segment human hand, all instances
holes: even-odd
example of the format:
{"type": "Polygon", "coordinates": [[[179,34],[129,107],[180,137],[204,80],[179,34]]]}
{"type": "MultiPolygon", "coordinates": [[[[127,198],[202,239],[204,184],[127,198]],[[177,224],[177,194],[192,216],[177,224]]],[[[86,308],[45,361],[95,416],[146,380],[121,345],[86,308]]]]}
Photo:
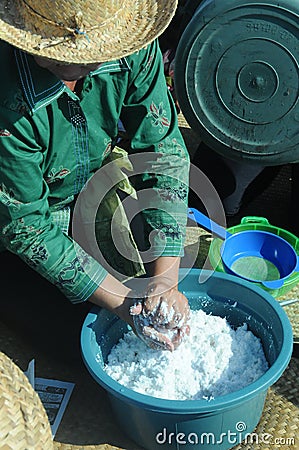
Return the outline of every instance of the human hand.
{"type": "Polygon", "coordinates": [[[130,313],[133,317],[133,321],[136,334],[150,347],[156,349],[166,349],[172,351],[176,349],[180,344],[185,334],[189,334],[189,328],[188,321],[190,317],[190,310],[187,298],[182,293],[177,290],[177,287],[170,286],[168,280],[160,280],[150,283],[144,298],[133,305],[130,309],[130,313]]]}

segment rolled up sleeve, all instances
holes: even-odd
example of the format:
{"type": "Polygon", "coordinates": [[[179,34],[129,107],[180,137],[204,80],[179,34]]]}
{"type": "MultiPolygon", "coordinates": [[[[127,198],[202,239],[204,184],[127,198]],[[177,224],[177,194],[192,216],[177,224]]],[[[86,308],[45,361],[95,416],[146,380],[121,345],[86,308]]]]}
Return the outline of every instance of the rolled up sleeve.
{"type": "MultiPolygon", "coordinates": [[[[3,247],[17,255],[29,265],[61,290],[69,300],[75,303],[82,302],[88,299],[105,277],[107,273],[102,266],[87,254],[66,234],[57,225],[53,219],[49,205],[48,198],[49,190],[42,173],[42,166],[44,162],[44,149],[38,145],[34,135],[34,128],[26,118],[22,117],[11,121],[7,128],[3,128],[7,134],[0,139],[0,240],[3,247]]],[[[1,116],[7,117],[8,111],[2,111],[1,116]]]]}

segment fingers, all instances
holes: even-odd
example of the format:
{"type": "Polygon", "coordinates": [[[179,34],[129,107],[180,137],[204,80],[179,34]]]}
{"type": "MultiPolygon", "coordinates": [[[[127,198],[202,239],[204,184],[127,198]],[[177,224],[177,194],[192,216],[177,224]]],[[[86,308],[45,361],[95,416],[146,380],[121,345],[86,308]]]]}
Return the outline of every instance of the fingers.
{"type": "Polygon", "coordinates": [[[167,296],[170,300],[172,296],[167,294],[174,289],[164,282],[151,282],[148,286],[146,291],[145,298],[144,308],[146,313],[151,315],[155,315],[160,308],[160,314],[163,315],[163,309],[162,311],[164,301],[168,302],[167,301],[167,296]]]}
{"type": "Polygon", "coordinates": [[[153,325],[150,325],[148,320],[146,316],[142,313],[138,315],[133,315],[134,330],[137,336],[146,343],[146,345],[153,349],[158,350],[167,350],[174,351],[174,346],[170,338],[153,327],[153,325]]]}
{"type": "Polygon", "coordinates": [[[151,348],[165,350],[173,351],[174,349],[174,345],[170,338],[165,335],[154,328],[150,326],[145,326],[143,330],[143,336],[147,341],[148,339],[148,344],[151,348]]]}
{"type": "Polygon", "coordinates": [[[170,287],[163,283],[152,283],[148,288],[145,297],[130,307],[130,315],[132,316],[136,334],[151,348],[168,350],[172,351],[180,345],[184,336],[189,333],[188,321],[190,317],[190,309],[188,301],[184,294],[178,291],[176,287],[170,287]]]}
{"type": "Polygon", "coordinates": [[[175,350],[181,343],[185,335],[189,335],[190,333],[190,329],[189,325],[186,325],[186,326],[182,328],[177,330],[177,333],[173,335],[172,342],[174,349],[175,350]]]}
{"type": "Polygon", "coordinates": [[[190,310],[188,301],[184,295],[176,289],[171,289],[161,295],[152,295],[146,298],[143,306],[145,313],[152,317],[153,324],[164,327],[167,329],[182,328],[190,318],[190,310]]]}

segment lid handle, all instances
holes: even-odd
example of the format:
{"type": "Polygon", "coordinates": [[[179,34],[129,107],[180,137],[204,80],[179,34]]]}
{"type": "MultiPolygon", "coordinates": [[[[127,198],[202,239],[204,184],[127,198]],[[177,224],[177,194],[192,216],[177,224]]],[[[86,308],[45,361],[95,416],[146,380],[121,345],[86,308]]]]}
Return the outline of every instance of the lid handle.
{"type": "Polygon", "coordinates": [[[246,216],[241,219],[241,224],[255,223],[260,224],[269,225],[269,221],[266,218],[257,216],[246,216]]]}

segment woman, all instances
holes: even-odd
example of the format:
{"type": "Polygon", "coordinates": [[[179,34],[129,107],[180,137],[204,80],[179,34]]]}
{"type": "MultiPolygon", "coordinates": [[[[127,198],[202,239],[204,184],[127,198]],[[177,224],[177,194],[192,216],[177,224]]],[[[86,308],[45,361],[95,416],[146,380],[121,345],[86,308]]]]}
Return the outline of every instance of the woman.
{"type": "Polygon", "coordinates": [[[0,51],[7,69],[1,73],[0,156],[0,229],[6,273],[2,284],[6,297],[22,297],[21,304],[39,296],[40,304],[45,304],[49,285],[54,285],[62,295],[73,303],[89,302],[108,309],[130,324],[139,336],[150,346],[175,350],[188,330],[189,305],[185,296],[177,290],[179,266],[185,231],[189,160],[186,149],[178,128],[175,107],[165,84],[162,58],[156,39],[169,23],[175,11],[176,2],[171,0],[118,3],[114,1],[73,0],[59,4],[43,0],[9,2],[0,0],[0,51]],[[147,283],[133,283],[146,271],[121,200],[120,191],[141,198],[142,226],[144,230],[146,265],[149,269],[147,283]],[[21,295],[7,278],[18,279],[21,273],[15,274],[17,257],[31,268],[22,281],[21,295]],[[129,157],[119,147],[119,123],[122,123],[130,142],[129,157]],[[38,275],[34,282],[29,282],[33,273],[38,275]],[[29,286],[29,294],[24,295],[25,285],[29,286]],[[128,178],[131,169],[135,181],[128,178]],[[34,296],[31,288],[37,284],[34,296]],[[102,181],[108,177],[112,183],[102,181]]]}

